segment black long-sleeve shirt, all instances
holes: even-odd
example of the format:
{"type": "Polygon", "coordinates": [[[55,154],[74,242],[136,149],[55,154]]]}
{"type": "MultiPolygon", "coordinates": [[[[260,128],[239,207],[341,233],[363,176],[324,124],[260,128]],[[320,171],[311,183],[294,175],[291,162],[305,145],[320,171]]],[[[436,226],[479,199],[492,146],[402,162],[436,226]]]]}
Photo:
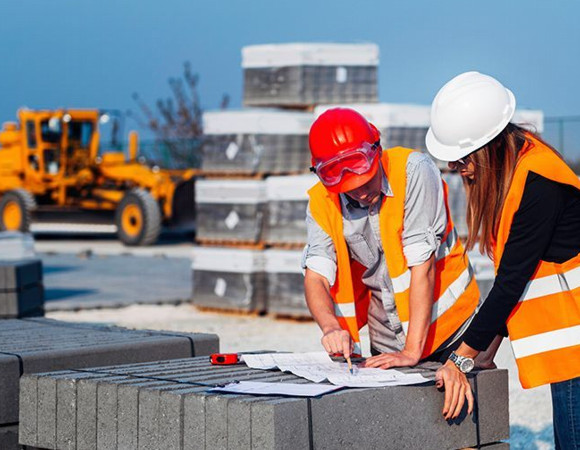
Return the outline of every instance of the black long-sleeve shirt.
{"type": "Polygon", "coordinates": [[[580,192],[573,187],[552,181],[531,171],[527,178],[521,203],[514,217],[494,284],[486,300],[463,336],[463,341],[472,348],[484,352],[497,334],[507,335],[505,325],[507,319],[519,300],[526,286],[541,260],[549,262],[562,263],[580,254],[580,192]]]}

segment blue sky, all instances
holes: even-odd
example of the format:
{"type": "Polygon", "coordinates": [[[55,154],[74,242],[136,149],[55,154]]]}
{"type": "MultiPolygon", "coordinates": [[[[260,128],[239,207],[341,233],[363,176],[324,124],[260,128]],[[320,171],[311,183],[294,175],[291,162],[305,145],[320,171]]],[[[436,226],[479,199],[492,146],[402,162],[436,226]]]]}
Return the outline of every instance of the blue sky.
{"type": "MultiPolygon", "coordinates": [[[[230,94],[232,108],[241,106],[242,86],[241,49],[244,45],[291,42],[374,42],[380,46],[379,93],[381,101],[428,104],[441,85],[458,73],[468,70],[478,70],[498,78],[515,93],[519,106],[543,110],[547,116],[580,115],[580,2],[576,0],[542,1],[473,1],[461,0],[353,1],[335,0],[331,1],[297,0],[281,2],[256,0],[178,0],[160,1],[136,0],[4,0],[0,22],[0,121],[12,120],[18,107],[72,107],[135,108],[130,94],[137,92],[150,103],[159,97],[168,95],[167,78],[181,74],[183,61],[189,60],[200,77],[200,90],[203,106],[209,109],[217,108],[223,92],[230,94]]],[[[580,131],[580,122],[573,126],[580,131]]]]}

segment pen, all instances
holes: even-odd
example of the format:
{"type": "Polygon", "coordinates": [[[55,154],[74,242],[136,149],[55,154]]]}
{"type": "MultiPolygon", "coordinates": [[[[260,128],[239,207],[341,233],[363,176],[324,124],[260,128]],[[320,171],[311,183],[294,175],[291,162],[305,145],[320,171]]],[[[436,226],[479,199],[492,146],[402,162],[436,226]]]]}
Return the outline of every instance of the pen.
{"type": "Polygon", "coordinates": [[[353,373],[353,369],[351,360],[350,356],[346,356],[345,358],[347,362],[350,374],[352,375],[353,373]]]}

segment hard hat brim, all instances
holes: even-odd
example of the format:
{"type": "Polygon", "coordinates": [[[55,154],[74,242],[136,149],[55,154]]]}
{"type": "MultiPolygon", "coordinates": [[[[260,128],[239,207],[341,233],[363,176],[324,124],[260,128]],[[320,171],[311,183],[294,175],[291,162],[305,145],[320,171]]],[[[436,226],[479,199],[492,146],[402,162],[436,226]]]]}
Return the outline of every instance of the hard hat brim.
{"type": "Polygon", "coordinates": [[[516,103],[514,95],[510,90],[506,88],[509,98],[509,109],[502,121],[494,131],[486,136],[466,146],[452,145],[447,145],[440,142],[435,136],[430,126],[425,139],[426,146],[429,153],[435,158],[442,161],[449,162],[456,161],[466,156],[487,144],[501,133],[512,119],[515,112],[516,103]]]}

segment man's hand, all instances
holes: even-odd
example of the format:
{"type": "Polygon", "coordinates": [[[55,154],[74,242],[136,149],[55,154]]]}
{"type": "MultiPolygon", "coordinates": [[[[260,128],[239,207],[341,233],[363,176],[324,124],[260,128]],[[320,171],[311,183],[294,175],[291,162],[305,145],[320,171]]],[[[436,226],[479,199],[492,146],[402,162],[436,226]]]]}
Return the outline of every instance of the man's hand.
{"type": "Polygon", "coordinates": [[[466,376],[452,362],[448,361],[447,363],[437,370],[435,379],[437,388],[445,387],[445,400],[442,413],[446,420],[453,419],[458,417],[464,405],[466,398],[468,403],[468,413],[471,414],[473,410],[474,400],[472,391],[466,376]]]}
{"type": "Polygon", "coordinates": [[[325,332],[321,340],[322,344],[327,352],[330,354],[339,353],[348,358],[351,354],[354,346],[352,340],[348,331],[341,329],[332,329],[332,330],[325,332]]]}
{"type": "Polygon", "coordinates": [[[387,369],[393,367],[415,366],[419,361],[421,355],[414,354],[406,350],[402,350],[401,352],[389,353],[383,353],[379,355],[368,358],[361,365],[361,367],[387,369]]]}

